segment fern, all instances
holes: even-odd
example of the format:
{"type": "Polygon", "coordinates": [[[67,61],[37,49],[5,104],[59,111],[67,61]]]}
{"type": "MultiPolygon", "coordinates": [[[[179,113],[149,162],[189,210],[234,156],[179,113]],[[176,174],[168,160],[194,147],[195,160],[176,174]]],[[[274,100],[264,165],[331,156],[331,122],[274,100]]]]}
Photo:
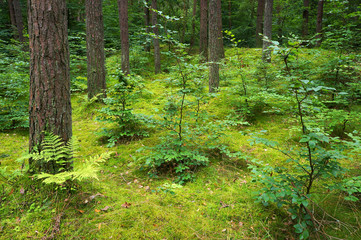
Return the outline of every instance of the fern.
{"type": "MultiPolygon", "coordinates": [[[[53,134],[47,134],[44,139],[40,146],[41,151],[35,151],[31,153],[26,156],[27,158],[31,158],[35,161],[46,161],[44,162],[54,161],[60,165],[64,165],[70,159],[74,159],[75,153],[79,146],[78,146],[77,142],[74,137],[66,144],[64,145],[60,137],[53,134]]],[[[97,173],[99,170],[99,163],[104,162],[111,157],[112,152],[107,152],[97,156],[91,157],[83,162],[80,166],[73,170],[67,171],[63,168],[59,171],[62,171],[54,174],[46,173],[35,174],[35,178],[42,179],[44,183],[49,184],[53,183],[57,184],[61,184],[67,181],[74,181],[76,180],[81,181],[87,179],[97,179],[97,173]]]]}

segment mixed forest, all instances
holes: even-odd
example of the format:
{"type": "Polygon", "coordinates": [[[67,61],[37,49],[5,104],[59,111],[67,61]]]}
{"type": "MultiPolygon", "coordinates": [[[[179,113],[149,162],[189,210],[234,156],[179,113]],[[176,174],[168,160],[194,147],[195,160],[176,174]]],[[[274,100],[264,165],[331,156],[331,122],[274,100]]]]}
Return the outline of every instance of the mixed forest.
{"type": "Polygon", "coordinates": [[[356,0],[47,0],[0,0],[0,239],[351,239],[361,239],[361,1],[356,0]]]}

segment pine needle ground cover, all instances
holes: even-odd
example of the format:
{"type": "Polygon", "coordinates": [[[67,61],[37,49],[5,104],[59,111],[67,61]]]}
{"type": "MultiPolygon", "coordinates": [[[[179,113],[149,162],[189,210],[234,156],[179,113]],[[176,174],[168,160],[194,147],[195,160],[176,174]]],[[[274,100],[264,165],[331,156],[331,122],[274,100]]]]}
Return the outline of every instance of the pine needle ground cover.
{"type": "MultiPolygon", "coordinates": [[[[260,49],[229,49],[221,73],[221,91],[201,106],[211,115],[210,121],[228,120],[228,124],[224,130],[221,141],[229,146],[229,152],[242,152],[244,157],[228,157],[216,150],[209,152],[209,165],[196,170],[192,180],[183,185],[176,183],[174,172],[163,172],[151,178],[144,167],[144,158],[151,150],[139,150],[159,144],[166,131],[152,128],[148,137],[116,144],[108,149],[105,142],[98,134],[104,127],[111,128],[116,126],[98,120],[99,110],[105,106],[96,102],[85,102],[85,93],[77,93],[72,96],[73,116],[73,134],[78,138],[79,150],[77,161],[109,151],[114,152],[111,158],[101,165],[98,175],[99,181],[87,181],[76,184],[69,190],[65,190],[60,186],[41,185],[39,181],[30,178],[19,182],[15,176],[10,184],[1,182],[0,197],[0,239],[295,239],[298,235],[295,231],[293,222],[286,208],[279,208],[272,204],[266,206],[255,202],[256,192],[261,188],[260,184],[252,181],[252,173],[248,167],[252,158],[269,166],[283,165],[287,166],[285,155],[270,147],[261,144],[251,145],[253,134],[261,132],[267,139],[276,140],[286,149],[299,148],[300,131],[296,128],[298,123],[294,110],[295,103],[282,91],[286,91],[282,86],[285,82],[278,80],[280,61],[275,60],[267,69],[259,65],[260,49]],[[272,91],[257,91],[267,85],[272,91]]],[[[344,199],[346,194],[323,188],[323,179],[314,188],[314,213],[324,221],[323,230],[328,234],[343,239],[360,239],[360,202],[351,202],[344,199]],[[326,212],[333,216],[322,215],[326,212]]],[[[159,113],[164,107],[170,94],[176,90],[171,87],[169,79],[174,78],[175,73],[142,76],[145,91],[132,106],[134,113],[152,116],[156,120],[162,119],[159,113]]],[[[28,139],[26,131],[13,130],[0,133],[0,150],[1,166],[11,170],[20,169],[22,163],[14,161],[27,151],[28,139]]],[[[308,50],[299,56],[312,63],[315,68],[326,62],[331,52],[308,50]]],[[[341,164],[350,169],[349,176],[359,175],[359,158],[355,152],[353,159],[343,159],[341,164]]],[[[119,56],[114,56],[108,59],[109,87],[117,81],[113,74],[119,61],[119,56]]],[[[359,130],[360,126],[350,120],[349,128],[359,130]]],[[[204,75],[204,84],[207,84],[207,69],[200,69],[204,75]]],[[[317,73],[313,73],[313,78],[318,78],[317,73]]]]}

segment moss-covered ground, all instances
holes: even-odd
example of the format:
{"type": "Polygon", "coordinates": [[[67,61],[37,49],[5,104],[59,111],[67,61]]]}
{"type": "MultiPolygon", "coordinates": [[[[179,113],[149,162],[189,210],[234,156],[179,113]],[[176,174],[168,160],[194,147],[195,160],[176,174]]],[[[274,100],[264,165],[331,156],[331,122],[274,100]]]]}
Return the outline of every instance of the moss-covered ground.
{"type": "MultiPolygon", "coordinates": [[[[72,96],[73,116],[73,133],[81,144],[76,162],[109,150],[115,153],[111,159],[100,166],[99,180],[79,182],[70,193],[34,182],[31,178],[0,185],[0,239],[297,239],[290,217],[285,209],[278,209],[274,206],[266,207],[254,201],[254,193],[259,187],[252,180],[247,160],[217,156],[212,158],[208,166],[201,169],[195,173],[195,180],[182,186],[173,183],[174,177],[162,174],[157,178],[150,178],[145,170],[140,168],[140,158],[146,153],[137,150],[144,146],[152,146],[159,142],[159,136],[163,133],[158,129],[153,130],[149,137],[108,148],[102,139],[97,134],[105,124],[96,120],[98,111],[103,106],[98,103],[87,104],[85,93],[77,93],[72,96]]],[[[289,113],[285,114],[265,113],[260,112],[249,126],[229,127],[223,140],[234,151],[239,151],[272,165],[281,164],[286,158],[279,152],[261,145],[250,145],[250,136],[244,134],[245,130],[251,133],[267,130],[266,137],[278,141],[285,147],[297,146],[297,137],[299,133],[295,116],[289,113]]],[[[340,221],[330,221],[325,227],[327,234],[343,239],[361,239],[361,224],[360,203],[354,204],[344,200],[342,193],[325,190],[320,183],[314,190],[319,208],[315,209],[322,216],[321,207],[340,221]]],[[[233,101],[228,94],[234,92],[234,83],[240,83],[242,77],[257,83],[256,69],[260,55],[260,49],[242,49],[237,53],[241,56],[243,71],[239,73],[230,63],[236,52],[227,51],[227,60],[221,70],[221,92],[204,107],[217,119],[223,119],[231,113],[233,101]]],[[[21,164],[15,161],[28,149],[28,138],[26,130],[15,130],[0,133],[0,153],[1,167],[7,166],[8,170],[19,169],[21,164]]],[[[136,112],[152,115],[156,115],[155,107],[161,109],[164,102],[164,95],[168,90],[163,80],[170,75],[165,73],[160,75],[144,74],[146,93],[146,97],[133,106],[136,112]]],[[[119,56],[112,56],[107,63],[108,72],[113,72],[119,61],[119,56]]],[[[359,171],[359,158],[353,161],[345,161],[346,166],[359,171]]],[[[114,80],[109,73],[109,87],[114,80]]],[[[317,54],[310,50],[309,57],[317,54]]],[[[323,58],[327,58],[327,52],[323,52],[323,58]]],[[[264,101],[272,102],[272,98],[264,101]]],[[[285,107],[282,102],[277,104],[285,107]]]]}

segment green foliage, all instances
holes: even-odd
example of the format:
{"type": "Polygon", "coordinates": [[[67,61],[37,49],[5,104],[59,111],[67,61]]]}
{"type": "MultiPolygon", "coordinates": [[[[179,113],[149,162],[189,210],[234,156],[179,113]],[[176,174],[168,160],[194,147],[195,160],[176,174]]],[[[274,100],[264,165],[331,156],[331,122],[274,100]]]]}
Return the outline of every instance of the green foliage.
{"type": "MultiPolygon", "coordinates": [[[[296,103],[295,108],[295,112],[298,119],[301,135],[299,139],[299,146],[295,149],[289,149],[285,150],[279,147],[279,143],[258,137],[253,138],[254,143],[262,143],[271,148],[279,151],[287,157],[287,166],[279,166],[273,167],[265,165],[259,168],[255,165],[251,166],[253,174],[254,180],[262,185],[262,189],[256,193],[258,201],[266,205],[270,203],[276,203],[278,207],[287,206],[292,218],[296,222],[294,226],[295,232],[299,234],[300,239],[308,239],[313,231],[318,231],[321,227],[309,209],[313,196],[312,190],[314,185],[320,181],[333,178],[335,180],[343,175],[345,169],[341,167],[340,160],[346,158],[344,151],[346,146],[337,138],[331,137],[324,131],[325,127],[320,126],[320,119],[326,122],[331,128],[339,123],[340,121],[345,123],[349,120],[347,114],[336,112],[324,112],[322,108],[322,104],[323,95],[335,89],[319,85],[319,81],[304,80],[304,78],[310,75],[309,68],[302,66],[308,62],[301,62],[298,57],[301,50],[300,45],[301,41],[294,40],[285,47],[280,46],[276,43],[273,47],[275,53],[280,54],[283,59],[285,66],[285,70],[279,75],[288,82],[289,93],[292,93],[296,103]]],[[[347,186],[351,193],[354,188],[347,186]]],[[[324,184],[334,185],[331,181],[324,184]]],[[[351,184],[356,182],[346,181],[351,184]]]]}
{"type": "Polygon", "coordinates": [[[7,44],[0,40],[0,78],[2,79],[0,83],[0,130],[11,129],[22,127],[23,128],[28,127],[28,112],[29,80],[28,69],[29,65],[28,60],[28,54],[22,50],[22,46],[15,44],[7,44]]]}
{"type": "MultiPolygon", "coordinates": [[[[64,144],[61,138],[53,134],[47,134],[39,147],[41,150],[40,152],[36,150],[29,154],[23,157],[23,159],[27,159],[31,158],[34,162],[53,162],[57,165],[62,166],[65,166],[69,161],[73,161],[75,157],[74,150],[75,152],[78,144],[73,137],[67,144],[64,144]]],[[[92,157],[83,161],[80,166],[78,165],[72,170],[66,169],[63,167],[61,167],[57,173],[45,173],[35,174],[35,177],[42,180],[45,184],[50,184],[54,183],[60,185],[68,181],[81,181],[87,179],[98,179],[97,175],[99,163],[104,162],[111,157],[112,152],[107,152],[100,155],[92,157]]]]}
{"type": "Polygon", "coordinates": [[[108,142],[108,147],[112,147],[119,142],[129,141],[142,138],[148,136],[148,132],[145,130],[144,123],[151,123],[151,119],[144,115],[134,113],[132,106],[139,100],[145,90],[141,77],[132,75],[124,76],[120,69],[118,67],[117,72],[118,82],[108,91],[108,95],[104,102],[107,105],[99,111],[100,115],[99,120],[117,124],[114,128],[103,128],[100,135],[107,138],[108,142]]]}

